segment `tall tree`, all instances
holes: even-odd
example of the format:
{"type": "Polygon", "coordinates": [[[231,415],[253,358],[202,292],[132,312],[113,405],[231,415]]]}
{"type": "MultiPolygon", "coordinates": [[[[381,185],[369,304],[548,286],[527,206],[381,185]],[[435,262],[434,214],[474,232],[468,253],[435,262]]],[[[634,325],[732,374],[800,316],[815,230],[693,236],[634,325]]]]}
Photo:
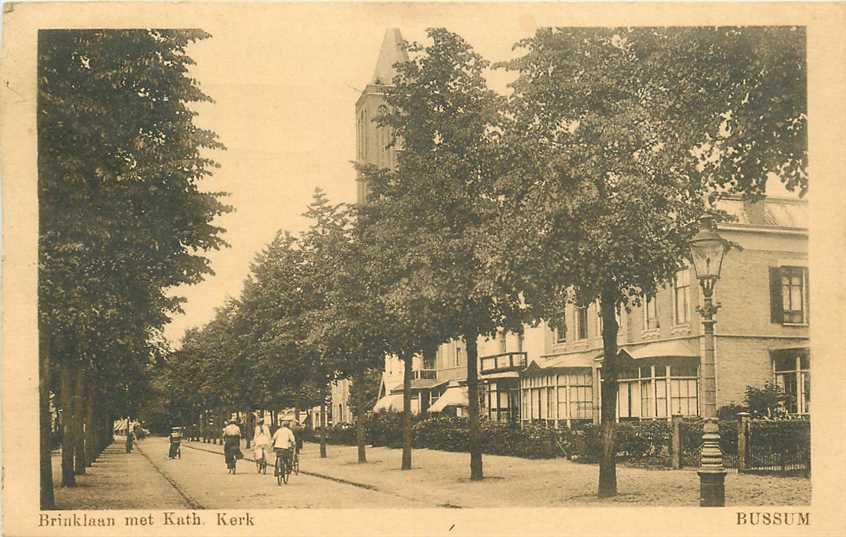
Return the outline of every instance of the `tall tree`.
{"type": "MultiPolygon", "coordinates": [[[[398,73],[387,93],[388,109],[379,121],[390,128],[403,147],[397,171],[371,174],[373,200],[365,210],[379,215],[381,227],[388,228],[379,244],[390,253],[399,270],[390,290],[390,299],[408,309],[433,316],[440,340],[463,338],[467,349],[466,377],[470,424],[470,475],[473,480],[483,479],[480,437],[477,338],[496,334],[498,329],[519,327],[521,304],[508,271],[493,271],[484,248],[487,223],[498,210],[493,196],[501,165],[498,137],[500,99],[487,87],[483,74],[489,64],[459,36],[444,29],[427,30],[431,45],[412,44],[408,48],[412,59],[396,66],[398,73]],[[404,237],[400,242],[393,242],[392,234],[404,237]]],[[[421,346],[421,352],[433,347],[421,346]]]]}
{"type": "Polygon", "coordinates": [[[598,299],[602,316],[603,368],[599,496],[616,495],[614,427],[617,392],[617,312],[673,277],[688,256],[688,241],[705,211],[725,217],[702,200],[714,201],[720,192],[741,192],[754,197],[764,192],[768,173],[778,174],[788,187],[807,188],[805,130],[804,33],[788,28],[628,29],[546,29],[517,44],[525,53],[505,66],[518,74],[509,104],[510,122],[505,126],[510,170],[498,185],[502,216],[490,248],[500,260],[524,274],[523,297],[538,317],[553,320],[565,300],[586,305],[598,299]]]}
{"type": "Polygon", "coordinates": [[[320,243],[314,272],[324,284],[324,300],[321,308],[313,311],[309,317],[309,342],[333,363],[338,377],[353,380],[349,400],[355,420],[358,462],[366,463],[365,436],[366,419],[375,402],[379,381],[372,378],[371,372],[383,366],[385,356],[389,351],[385,331],[384,309],[379,290],[375,284],[379,281],[368,271],[360,230],[347,206],[330,207],[322,194],[318,194],[311,210],[314,220],[327,219],[330,224],[322,226],[330,231],[312,238],[320,243]]]}
{"type": "MultiPolygon", "coordinates": [[[[126,365],[138,365],[128,370],[142,374],[160,349],[156,341],[170,314],[179,310],[180,298],[167,295],[168,288],[197,282],[212,271],[203,253],[223,246],[222,229],[212,224],[215,217],[230,209],[221,203],[219,194],[200,191],[200,183],[217,165],[205,155],[207,150],[222,149],[213,132],[195,127],[192,103],[210,100],[187,73],[193,62],[187,54],[188,45],[209,35],[197,30],[51,30],[39,32],[38,68],[39,274],[39,325],[47,350],[39,355],[50,364],[74,370],[82,368],[101,376],[97,392],[102,397],[125,398],[139,383],[109,384],[126,365]]],[[[50,465],[42,464],[42,506],[50,508],[50,465]]]]}

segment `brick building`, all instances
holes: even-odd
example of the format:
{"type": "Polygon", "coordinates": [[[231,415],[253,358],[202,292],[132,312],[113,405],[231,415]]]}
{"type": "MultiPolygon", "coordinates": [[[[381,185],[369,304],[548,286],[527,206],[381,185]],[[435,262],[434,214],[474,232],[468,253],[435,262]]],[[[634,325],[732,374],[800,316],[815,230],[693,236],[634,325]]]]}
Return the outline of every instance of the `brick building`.
{"type": "MultiPolygon", "coordinates": [[[[735,216],[735,221],[717,226],[721,235],[744,248],[727,253],[714,298],[721,304],[715,329],[717,407],[743,402],[747,385],[762,386],[768,381],[779,383],[792,398],[790,412],[808,413],[810,409],[810,359],[807,244],[807,203],[801,200],[770,198],[754,205],[737,198],[722,199],[719,207],[735,216]]],[[[618,342],[623,365],[619,383],[617,416],[620,420],[701,414],[700,362],[703,346],[701,319],[695,308],[701,304],[700,289],[692,268],[687,268],[641,306],[620,313],[618,342]]],[[[527,368],[521,372],[521,421],[540,420],[552,423],[599,419],[602,352],[601,325],[595,304],[586,308],[568,307],[558,328],[539,327],[544,333],[542,350],[531,349],[527,368]]]]}

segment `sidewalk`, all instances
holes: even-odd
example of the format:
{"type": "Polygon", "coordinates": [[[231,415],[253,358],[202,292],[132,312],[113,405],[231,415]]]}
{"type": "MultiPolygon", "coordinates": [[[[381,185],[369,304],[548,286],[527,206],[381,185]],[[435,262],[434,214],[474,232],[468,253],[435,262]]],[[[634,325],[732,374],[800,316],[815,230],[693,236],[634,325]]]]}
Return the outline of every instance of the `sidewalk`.
{"type": "MultiPolygon", "coordinates": [[[[617,470],[619,496],[603,500],[596,497],[598,466],[594,464],[579,464],[563,459],[535,460],[489,455],[483,457],[485,479],[480,482],[469,481],[469,454],[415,449],[412,456],[413,468],[408,471],[401,471],[401,449],[367,447],[368,464],[358,464],[355,446],[327,445],[327,458],[319,459],[319,445],[307,442],[301,455],[301,470],[310,474],[345,482],[442,507],[550,507],[572,505],[596,505],[619,504],[663,506],[698,506],[699,480],[695,469],[675,470],[649,470],[618,465],[617,470]]],[[[809,505],[811,497],[811,480],[800,477],[759,476],[729,473],[726,479],[726,502],[728,506],[809,505]]],[[[194,447],[222,452],[222,446],[197,442],[189,442],[194,447]]],[[[241,445],[247,458],[252,458],[252,449],[248,450],[241,445]]]]}
{"type": "Polygon", "coordinates": [[[126,453],[124,443],[115,442],[104,450],[92,465],[86,469],[86,473],[76,476],[76,487],[61,487],[61,452],[53,453],[52,459],[55,502],[58,509],[66,510],[75,509],[182,509],[190,508],[187,502],[137,449],[130,453],[126,453]]]}

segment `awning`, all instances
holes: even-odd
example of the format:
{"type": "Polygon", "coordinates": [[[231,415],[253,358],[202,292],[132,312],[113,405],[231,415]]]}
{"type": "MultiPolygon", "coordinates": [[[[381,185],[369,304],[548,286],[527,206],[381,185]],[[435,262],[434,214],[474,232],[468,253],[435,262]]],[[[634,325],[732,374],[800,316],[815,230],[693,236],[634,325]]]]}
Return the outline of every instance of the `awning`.
{"type": "Polygon", "coordinates": [[[634,348],[621,349],[620,353],[625,353],[634,359],[659,358],[699,358],[698,348],[694,349],[692,345],[683,340],[673,340],[667,341],[650,343],[634,348]]]}
{"type": "Polygon", "coordinates": [[[435,403],[430,406],[428,410],[430,413],[441,412],[446,408],[452,406],[465,407],[469,407],[469,401],[467,389],[466,387],[450,387],[445,392],[435,403]]]}
{"type": "MultiPolygon", "coordinates": [[[[412,392],[431,389],[441,386],[447,383],[447,380],[426,379],[413,379],[411,385],[411,390],[412,392]]],[[[403,393],[403,385],[399,384],[390,390],[391,394],[403,393]]]]}
{"type": "Polygon", "coordinates": [[[373,408],[373,412],[386,411],[392,411],[403,412],[403,395],[387,395],[377,401],[373,408]]]}

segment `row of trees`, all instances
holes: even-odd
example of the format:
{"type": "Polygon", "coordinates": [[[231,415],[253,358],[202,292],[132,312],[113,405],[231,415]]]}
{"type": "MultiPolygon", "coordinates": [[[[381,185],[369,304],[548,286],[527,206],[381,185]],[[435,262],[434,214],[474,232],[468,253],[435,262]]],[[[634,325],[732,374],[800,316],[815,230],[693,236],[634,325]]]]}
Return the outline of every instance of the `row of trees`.
{"type": "Polygon", "coordinates": [[[75,474],[83,473],[111,440],[114,418],[133,415],[147,395],[151,369],[168,353],[161,333],[171,314],[180,310],[180,299],[169,295],[168,288],[197,282],[212,271],[203,253],[223,246],[222,229],[211,224],[215,217],[229,210],[218,194],[199,191],[200,182],[217,166],[205,153],[222,147],[213,132],[196,128],[191,103],[210,101],[187,71],[193,63],[185,50],[192,42],[209,37],[201,31],[120,30],[77,31],[52,30],[39,32],[38,67],[39,318],[41,505],[45,510],[54,506],[51,460],[52,407],[57,407],[62,453],[62,484],[73,487],[75,474]]]}
{"type": "MultiPolygon", "coordinates": [[[[184,358],[214,364],[216,372],[172,382],[171,393],[191,393],[197,406],[206,403],[200,394],[225,394],[235,407],[304,403],[301,387],[309,385],[319,392],[333,379],[352,377],[354,386],[390,352],[405,362],[402,469],[411,468],[410,362],[415,355],[431,356],[439,344],[459,337],[466,342],[471,480],[482,479],[476,339],[532,323],[557,321],[566,302],[586,305],[598,299],[603,323],[602,451],[598,492],[602,497],[616,494],[614,423],[617,389],[617,311],[632,305],[670,279],[684,265],[689,241],[705,212],[725,218],[713,205],[721,193],[741,193],[753,199],[764,194],[768,177],[776,174],[790,188],[807,190],[805,58],[805,33],[799,28],[579,29],[543,29],[517,45],[519,57],[496,66],[515,74],[509,96],[497,95],[483,78],[490,65],[459,36],[444,29],[428,30],[430,45],[409,44],[410,61],[396,65],[397,75],[386,92],[387,107],[377,122],[391,132],[392,146],[400,150],[396,169],[356,166],[371,195],[362,207],[333,206],[319,192],[308,212],[311,229],[297,237],[281,233],[256,261],[241,298],[222,309],[214,322],[186,339],[184,358]]],[[[359,430],[367,407],[354,408],[359,430]]]]}

